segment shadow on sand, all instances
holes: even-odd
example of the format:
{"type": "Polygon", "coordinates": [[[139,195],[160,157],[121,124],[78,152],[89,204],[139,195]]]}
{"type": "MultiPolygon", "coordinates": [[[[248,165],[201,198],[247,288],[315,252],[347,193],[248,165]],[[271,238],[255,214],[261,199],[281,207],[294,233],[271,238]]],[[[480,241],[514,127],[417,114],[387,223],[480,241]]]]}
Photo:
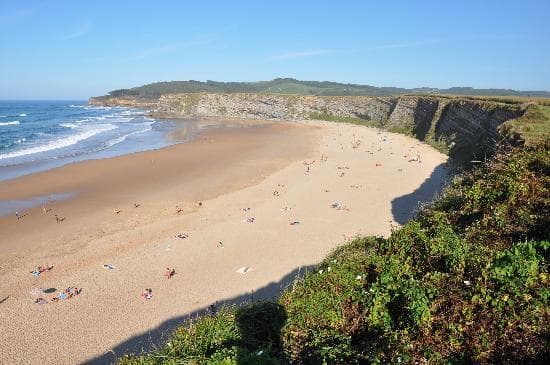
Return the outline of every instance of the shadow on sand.
{"type": "Polygon", "coordinates": [[[416,214],[421,205],[432,201],[437,194],[441,192],[447,181],[449,176],[448,171],[444,164],[440,164],[434,169],[429,177],[412,193],[396,198],[392,200],[392,211],[393,219],[400,224],[404,224],[416,214]]]}
{"type": "MultiPolygon", "coordinates": [[[[107,352],[83,363],[87,364],[98,365],[111,364],[124,354],[133,354],[138,355],[151,350],[164,344],[175,329],[187,320],[196,318],[210,313],[210,307],[205,307],[185,315],[174,317],[165,321],[158,326],[145,333],[132,337],[117,345],[107,352]]],[[[311,265],[298,268],[285,275],[279,282],[272,282],[254,292],[218,301],[218,307],[234,305],[240,305],[245,303],[270,300],[276,297],[286,288],[293,284],[296,279],[303,276],[307,271],[311,272],[315,266],[311,265]]],[[[278,309],[278,304],[271,304],[277,307],[278,309]]],[[[240,331],[244,331],[242,327],[240,331]]]]}

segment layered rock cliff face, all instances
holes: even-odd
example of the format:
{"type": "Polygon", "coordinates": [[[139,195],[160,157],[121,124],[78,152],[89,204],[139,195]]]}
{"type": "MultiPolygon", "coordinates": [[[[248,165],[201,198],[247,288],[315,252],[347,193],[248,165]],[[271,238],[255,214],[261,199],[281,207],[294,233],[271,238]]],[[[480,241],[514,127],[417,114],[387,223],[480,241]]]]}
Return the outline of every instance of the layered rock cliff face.
{"type": "Polygon", "coordinates": [[[434,133],[432,138],[436,141],[444,141],[448,143],[450,147],[449,156],[469,156],[471,151],[476,151],[475,156],[479,158],[493,146],[504,138],[499,132],[499,126],[509,120],[522,116],[525,112],[525,107],[497,103],[454,100],[445,105],[438,119],[432,124],[434,133]]]}
{"type": "Polygon", "coordinates": [[[464,159],[481,157],[494,142],[502,139],[498,127],[508,120],[519,117],[525,112],[525,106],[478,100],[432,96],[408,96],[386,97],[350,96],[309,96],[269,94],[235,93],[228,94],[196,93],[187,94],[169,94],[161,96],[156,102],[151,100],[142,101],[133,99],[109,98],[91,99],[92,104],[136,106],[152,109],[157,117],[182,118],[225,117],[230,118],[294,120],[313,119],[350,120],[389,130],[411,134],[421,140],[447,147],[450,156],[464,159]]]}
{"type": "Polygon", "coordinates": [[[156,111],[156,115],[178,115],[182,117],[235,117],[239,118],[297,120],[307,119],[314,114],[328,114],[343,117],[350,116],[380,122],[384,121],[394,108],[397,98],[380,98],[359,96],[355,97],[326,97],[268,94],[237,93],[233,94],[217,94],[195,93],[193,94],[170,94],[161,96],[156,111]]]}
{"type": "Polygon", "coordinates": [[[117,97],[101,96],[99,97],[93,97],[88,100],[90,105],[102,106],[117,107],[117,106],[138,108],[153,109],[157,107],[159,99],[147,99],[139,98],[121,97],[117,97]]]}

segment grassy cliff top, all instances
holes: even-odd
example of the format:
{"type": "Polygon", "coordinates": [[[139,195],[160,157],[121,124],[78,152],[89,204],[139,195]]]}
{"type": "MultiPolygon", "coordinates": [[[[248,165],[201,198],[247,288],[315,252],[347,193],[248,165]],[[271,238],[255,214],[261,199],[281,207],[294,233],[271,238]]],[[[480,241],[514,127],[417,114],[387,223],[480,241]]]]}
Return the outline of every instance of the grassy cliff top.
{"type": "Polygon", "coordinates": [[[408,94],[435,94],[458,95],[489,96],[546,97],[550,97],[550,91],[519,91],[507,89],[476,89],[468,87],[455,87],[447,89],[427,88],[429,87],[411,89],[392,87],[378,87],[367,85],[349,84],[325,81],[302,81],[289,78],[278,78],[270,81],[248,82],[219,82],[209,80],[205,82],[191,80],[183,81],[158,82],[132,88],[111,91],[108,96],[115,97],[156,98],[163,94],[176,93],[192,93],[196,92],[229,93],[241,92],[254,93],[272,93],[283,94],[335,96],[346,95],[385,96],[408,94]]]}

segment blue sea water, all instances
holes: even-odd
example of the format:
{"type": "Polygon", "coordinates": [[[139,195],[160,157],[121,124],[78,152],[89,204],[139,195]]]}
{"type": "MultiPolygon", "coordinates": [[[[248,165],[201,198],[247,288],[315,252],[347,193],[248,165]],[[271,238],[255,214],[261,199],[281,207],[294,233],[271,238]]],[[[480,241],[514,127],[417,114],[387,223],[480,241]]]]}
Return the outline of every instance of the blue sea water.
{"type": "Polygon", "coordinates": [[[167,136],[175,127],[175,122],[155,120],[147,116],[144,110],[120,107],[103,107],[89,106],[86,101],[0,101],[0,180],[10,179],[26,174],[45,170],[82,160],[103,158],[141,151],[160,148],[173,143],[167,136]]]}

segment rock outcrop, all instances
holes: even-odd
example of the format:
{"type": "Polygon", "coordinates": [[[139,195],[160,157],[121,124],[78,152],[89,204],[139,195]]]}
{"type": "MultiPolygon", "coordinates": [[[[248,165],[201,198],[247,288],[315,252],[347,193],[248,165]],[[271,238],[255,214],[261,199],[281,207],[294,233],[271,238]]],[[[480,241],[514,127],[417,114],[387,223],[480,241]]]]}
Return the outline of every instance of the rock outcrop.
{"type": "Polygon", "coordinates": [[[90,105],[102,106],[117,107],[117,106],[124,107],[140,108],[149,109],[155,109],[158,104],[158,99],[145,99],[141,98],[121,97],[116,97],[103,96],[99,97],[93,97],[88,100],[90,105]]]}
{"type": "Polygon", "coordinates": [[[147,99],[115,98],[103,97],[90,99],[91,104],[128,106],[152,109],[154,115],[163,118],[197,118],[218,117],[256,119],[274,119],[291,121],[309,119],[350,120],[385,129],[414,135],[418,139],[443,147],[447,147],[450,156],[463,159],[479,158],[497,141],[502,139],[498,127],[507,121],[522,116],[525,111],[525,105],[500,103],[500,102],[440,96],[407,96],[385,97],[353,96],[311,96],[272,94],[238,93],[187,93],[185,94],[164,94],[157,100],[147,99]]]}

